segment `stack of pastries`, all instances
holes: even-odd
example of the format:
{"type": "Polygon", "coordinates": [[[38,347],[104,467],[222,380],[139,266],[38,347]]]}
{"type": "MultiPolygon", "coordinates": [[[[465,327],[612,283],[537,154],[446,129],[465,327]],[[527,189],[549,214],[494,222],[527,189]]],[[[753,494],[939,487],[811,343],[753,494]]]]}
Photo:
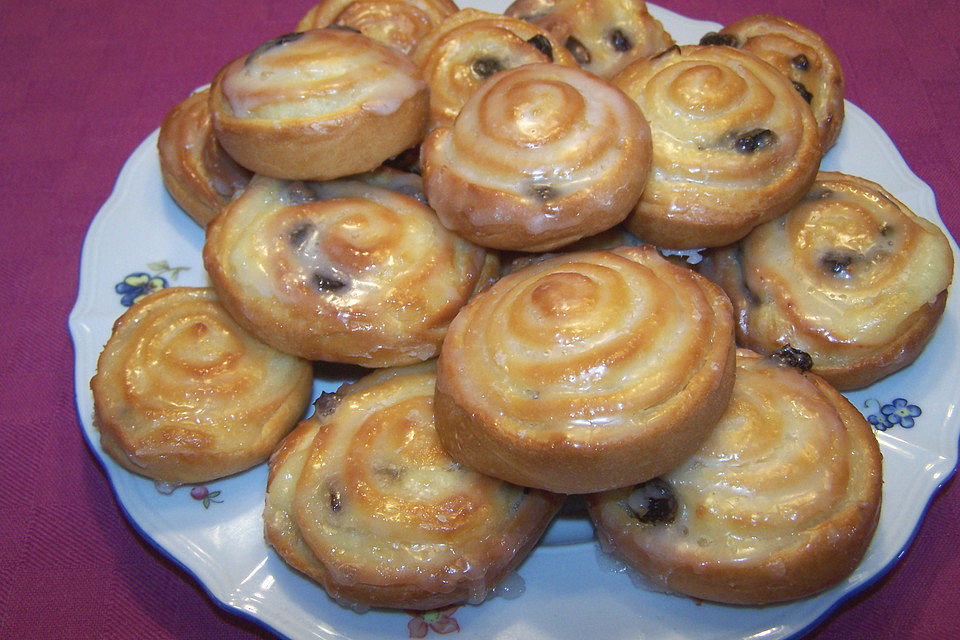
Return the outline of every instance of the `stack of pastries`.
{"type": "Polygon", "coordinates": [[[160,130],[162,176],[172,197],[207,233],[202,257],[211,287],[151,293],[118,320],[91,383],[104,450],[129,470],[166,482],[198,482],[243,471],[270,456],[264,518],[266,540],[288,564],[312,578],[338,602],[420,610],[479,600],[532,550],[568,494],[583,494],[601,544],[664,589],[708,600],[751,605],[802,598],[842,581],[863,558],[879,518],[882,473],[879,445],[864,417],[837,391],[865,386],[911,364],[930,339],[943,312],[953,269],[953,254],[943,233],[872,181],[818,169],[843,124],[843,78],[835,54],[811,29],[774,16],[751,16],[696,43],[677,44],[640,0],[518,0],[502,15],[457,7],[447,0],[322,0],[290,34],[279,36],[224,66],[207,89],[174,106],[160,130]],[[317,398],[307,420],[311,361],[364,367],[359,380],[317,398]],[[674,254],[702,251],[698,268],[674,254]]]}

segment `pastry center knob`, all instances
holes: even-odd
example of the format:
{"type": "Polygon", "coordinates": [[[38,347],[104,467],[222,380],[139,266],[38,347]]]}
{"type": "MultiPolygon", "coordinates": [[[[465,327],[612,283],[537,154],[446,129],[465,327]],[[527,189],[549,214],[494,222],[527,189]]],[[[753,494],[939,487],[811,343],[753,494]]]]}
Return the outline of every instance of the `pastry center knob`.
{"type": "Polygon", "coordinates": [[[579,316],[593,308],[597,302],[597,290],[596,283],[591,279],[583,275],[574,273],[555,273],[547,276],[540,281],[532,292],[532,302],[543,316],[556,319],[579,316]]]}
{"type": "Polygon", "coordinates": [[[689,113],[705,115],[722,110],[747,92],[747,86],[743,79],[725,68],[712,64],[698,64],[688,67],[679,73],[672,84],[672,92],[675,103],[689,113]]]}

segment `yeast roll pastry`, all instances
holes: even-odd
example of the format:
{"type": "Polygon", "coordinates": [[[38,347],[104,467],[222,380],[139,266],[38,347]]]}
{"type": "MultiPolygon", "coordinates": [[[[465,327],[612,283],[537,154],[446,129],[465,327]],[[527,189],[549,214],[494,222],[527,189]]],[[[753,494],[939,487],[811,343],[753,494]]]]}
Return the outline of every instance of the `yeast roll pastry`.
{"type": "Polygon", "coordinates": [[[298,23],[297,32],[333,25],[352,28],[375,40],[406,54],[411,53],[419,42],[444,19],[459,9],[452,0],[321,0],[310,9],[298,23]]]}
{"type": "Polygon", "coordinates": [[[734,370],[734,336],[730,304],[720,289],[691,270],[672,264],[649,245],[558,255],[509,273],[466,305],[450,327],[439,358],[435,408],[441,441],[453,459],[482,472],[522,485],[564,493],[588,493],[641,482],[665,472],[694,452],[711,430],[730,396],[734,370]]]}
{"type": "Polygon", "coordinates": [[[603,546],[626,561],[659,588],[711,601],[757,605],[791,600],[819,592],[845,579],[859,564],[873,536],[879,515],[881,496],[881,453],[870,425],[850,402],[821,378],[746,350],[739,350],[733,396],[712,434],[698,451],[670,472],[646,483],[587,496],[587,507],[603,546]]]}
{"type": "Polygon", "coordinates": [[[701,43],[722,44],[739,48],[754,54],[774,66],[790,79],[799,93],[811,106],[819,127],[821,146],[825,153],[833,145],[840,132],[844,116],[844,78],[839,58],[818,33],[800,24],[783,17],[767,14],[756,14],[737,21],[725,27],[718,33],[709,33],[701,39],[701,43]]]}
{"type": "Polygon", "coordinates": [[[430,89],[430,129],[451,125],[465,103],[484,81],[497,72],[527,64],[551,62],[565,66],[576,67],[576,62],[567,50],[546,31],[537,26],[519,19],[479,10],[468,8],[449,16],[424,38],[412,54],[412,58],[421,69],[430,89]]]}
{"type": "Polygon", "coordinates": [[[169,111],[160,127],[158,145],[161,174],[166,189],[174,200],[195,222],[204,227],[219,213],[237,191],[242,190],[252,175],[228,155],[214,135],[208,107],[208,88],[193,93],[176,105],[169,111]]]}
{"type": "Polygon", "coordinates": [[[96,423],[104,451],[127,470],[161,481],[177,483],[204,482],[242,471],[266,460],[278,441],[294,427],[308,404],[312,386],[312,366],[308,361],[276,351],[237,325],[220,304],[210,288],[171,287],[150,294],[133,305],[118,319],[98,361],[97,371],[91,382],[96,423]]]}
{"type": "Polygon", "coordinates": [[[772,66],[749,53],[724,46],[686,46],[673,48],[660,55],[633,62],[612,80],[638,103],[652,128],[653,159],[650,177],[639,203],[626,222],[627,228],[638,237],[661,247],[683,249],[722,246],[738,240],[758,224],[782,214],[804,196],[816,175],[821,157],[817,123],[809,106],[788,80],[772,66]]]}
{"type": "Polygon", "coordinates": [[[877,183],[836,172],[822,172],[807,196],[784,216],[760,226],[738,244],[709,252],[700,267],[702,272],[723,287],[734,304],[739,344],[769,355],[788,346],[809,354],[814,371],[841,390],[863,387],[912,363],[930,338],[944,309],[953,271],[953,256],[947,238],[936,225],[918,216],[877,183]]]}
{"type": "Polygon", "coordinates": [[[326,28],[279,36],[221,68],[211,85],[210,106],[214,129],[223,147],[241,164],[259,174],[288,179],[329,179],[374,169],[384,161],[419,142],[425,131],[429,94],[416,66],[402,53],[346,28],[326,28]]]}
{"type": "Polygon", "coordinates": [[[476,603],[529,553],[563,502],[562,496],[511,485],[456,464],[443,450],[436,433],[432,409],[435,380],[434,362],[377,371],[319,400],[314,415],[298,427],[271,458],[264,517],[267,539],[289,563],[319,582],[331,596],[341,601],[371,606],[425,610],[466,602],[476,603]]]}
{"type": "Polygon", "coordinates": [[[504,13],[534,23],[553,34],[572,54],[580,66],[602,77],[609,78],[632,61],[659,53],[674,44],[672,37],[665,30],[660,22],[650,14],[644,0],[515,0],[504,13]]]}
{"type": "Polygon", "coordinates": [[[209,226],[203,253],[205,267],[225,306],[242,326],[281,350],[306,358],[376,367],[408,364],[434,358],[451,319],[472,294],[497,274],[498,258],[445,229],[431,209],[413,197],[355,179],[320,182],[284,181],[256,175],[246,190],[209,226]]]}
{"type": "Polygon", "coordinates": [[[608,229],[622,221],[636,204],[645,183],[651,156],[650,129],[641,111],[630,98],[601,78],[578,68],[546,63],[527,65],[498,73],[474,92],[452,126],[434,129],[421,146],[421,161],[427,198],[446,227],[485,247],[523,251],[547,251],[608,229]]]}

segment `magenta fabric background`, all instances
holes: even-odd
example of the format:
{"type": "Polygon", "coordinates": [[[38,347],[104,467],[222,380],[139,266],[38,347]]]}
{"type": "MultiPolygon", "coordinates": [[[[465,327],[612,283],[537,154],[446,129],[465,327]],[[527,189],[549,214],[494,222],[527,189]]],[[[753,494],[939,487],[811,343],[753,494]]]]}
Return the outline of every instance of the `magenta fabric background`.
{"type": "MultiPolygon", "coordinates": [[[[80,249],[88,225],[111,191],[123,161],[160,122],[167,110],[195,87],[208,82],[223,63],[292,28],[311,3],[222,0],[131,3],[89,0],[21,2],[3,0],[0,42],[5,67],[0,96],[0,212],[4,245],[0,253],[0,351],[7,360],[0,373],[0,638],[200,639],[273,637],[258,626],[220,609],[196,582],[144,541],[124,519],[104,474],[82,438],[74,404],[73,353],[66,322],[76,296],[80,249]]],[[[807,0],[663,0],[663,5],[688,16],[726,23],[760,10],[785,15],[817,29],[838,52],[847,73],[847,97],[874,117],[891,136],[910,166],[936,193],[940,211],[955,238],[960,234],[960,15],[957,3],[934,0],[815,1],[807,0]]],[[[886,577],[847,604],[808,636],[818,640],[952,638],[960,633],[959,485],[954,479],[935,498],[911,548],[886,577]]]]}

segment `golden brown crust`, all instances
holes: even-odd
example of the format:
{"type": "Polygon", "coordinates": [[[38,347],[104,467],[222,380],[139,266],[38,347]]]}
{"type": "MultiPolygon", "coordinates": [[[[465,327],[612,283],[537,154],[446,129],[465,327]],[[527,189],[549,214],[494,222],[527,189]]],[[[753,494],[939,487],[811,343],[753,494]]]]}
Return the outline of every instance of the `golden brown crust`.
{"type": "Polygon", "coordinates": [[[582,67],[605,78],[610,78],[632,61],[661,52],[674,44],[672,37],[664,29],[661,23],[650,14],[644,0],[516,0],[505,10],[505,14],[531,22],[548,31],[569,49],[582,67]]]}
{"type": "Polygon", "coordinates": [[[782,17],[768,14],[757,14],[737,21],[723,28],[720,33],[736,37],[736,46],[757,56],[776,67],[794,83],[798,91],[808,99],[818,123],[822,148],[824,152],[833,146],[840,132],[844,116],[844,78],[839,58],[819,34],[804,26],[782,17]]]}
{"type": "Polygon", "coordinates": [[[762,225],[736,245],[708,252],[699,270],[724,288],[734,305],[739,344],[769,355],[787,345],[811,355],[813,371],[841,390],[864,387],[912,363],[929,341],[943,312],[953,269],[953,256],[945,235],[932,223],[920,218],[878,184],[864,179],[833,172],[821,172],[807,197],[781,218],[762,225]]]}
{"type": "Polygon", "coordinates": [[[471,97],[451,127],[442,127],[432,132],[420,147],[424,182],[428,199],[444,225],[470,240],[487,247],[523,251],[547,251],[608,229],[623,221],[640,196],[650,164],[650,134],[648,124],[636,104],[609,83],[581,69],[544,63],[529,65],[497,73],[471,97]]]}
{"type": "Polygon", "coordinates": [[[643,481],[666,471],[697,449],[723,410],[733,385],[733,329],[729,303],[720,290],[693,272],[670,263],[648,246],[560,255],[508,274],[468,304],[453,322],[440,354],[435,408],[440,439],[453,458],[483,472],[516,483],[564,493],[586,493],[643,481]]]}
{"type": "Polygon", "coordinates": [[[164,184],[174,201],[200,226],[205,227],[249,180],[251,173],[236,163],[221,146],[214,135],[208,108],[208,88],[193,93],[168,112],[160,128],[158,146],[161,174],[164,184]]]}
{"type": "Polygon", "coordinates": [[[320,398],[315,415],[300,425],[272,458],[265,513],[267,538],[289,563],[318,581],[333,598],[364,605],[411,609],[432,609],[463,602],[477,602],[529,553],[564,500],[559,495],[521,489],[454,464],[440,446],[433,423],[432,401],[435,377],[433,362],[412,367],[381,370],[339,390],[335,396],[320,398]]]}
{"type": "Polygon", "coordinates": [[[204,265],[225,306],[240,324],[277,348],[306,358],[379,367],[419,362],[436,356],[450,321],[469,298],[497,275],[498,261],[494,255],[444,229],[432,210],[412,197],[351,178],[327,182],[290,182],[255,176],[246,190],[209,226],[204,251],[204,265]]]}
{"type": "Polygon", "coordinates": [[[766,604],[808,596],[841,581],[855,569],[869,545],[879,517],[882,478],[880,449],[870,426],[854,406],[821,378],[777,365],[753,352],[738,351],[737,381],[727,411],[700,451],[653,485],[630,487],[587,497],[587,506],[603,543],[660,587],[711,601],[741,604],[766,604]],[[672,506],[662,500],[672,495],[672,506]]]}
{"type": "Polygon", "coordinates": [[[817,125],[810,107],[784,76],[754,55],[726,46],[678,46],[663,54],[631,63],[612,80],[638,103],[652,128],[653,160],[650,176],[638,206],[626,221],[627,228],[637,236],[656,245],[675,250],[722,246],[740,239],[756,225],[782,214],[805,195],[816,175],[821,157],[817,125]]]}
{"type": "Polygon", "coordinates": [[[475,9],[464,9],[448,17],[421,42],[411,55],[415,63],[419,66],[430,89],[430,130],[440,126],[450,126],[465,103],[484,81],[495,73],[527,64],[554,62],[563,66],[576,67],[576,62],[565,48],[546,31],[530,23],[514,18],[475,9]]]}
{"type": "Polygon", "coordinates": [[[221,68],[211,85],[210,106],[214,129],[222,145],[239,163],[259,174],[288,179],[330,179],[374,169],[386,160],[418,143],[425,133],[429,94],[417,68],[402,54],[355,32],[327,27],[278,38],[221,68]]]}
{"type": "Polygon", "coordinates": [[[409,55],[419,42],[445,18],[459,10],[456,4],[450,0],[322,0],[308,11],[297,25],[297,32],[334,25],[354,28],[368,37],[409,55]]]}
{"type": "Polygon", "coordinates": [[[125,469],[165,482],[201,482],[237,473],[266,460],[275,445],[296,423],[308,403],[312,385],[311,363],[276,351],[241,329],[218,303],[212,289],[168,288],[146,296],[118,319],[100,357],[96,374],[91,381],[96,422],[104,450],[125,469]]]}

